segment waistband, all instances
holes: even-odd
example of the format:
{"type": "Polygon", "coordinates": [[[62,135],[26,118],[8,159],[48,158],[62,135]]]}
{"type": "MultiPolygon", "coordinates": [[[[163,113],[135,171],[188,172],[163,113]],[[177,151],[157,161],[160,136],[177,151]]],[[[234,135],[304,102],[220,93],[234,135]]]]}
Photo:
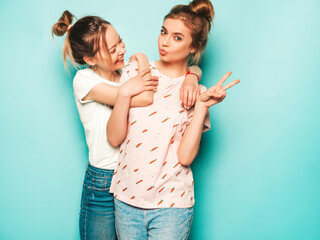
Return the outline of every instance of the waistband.
{"type": "Polygon", "coordinates": [[[98,168],[93,166],[88,163],[87,165],[87,169],[86,171],[90,174],[96,175],[99,176],[113,176],[114,170],[110,169],[104,169],[98,168]]]}

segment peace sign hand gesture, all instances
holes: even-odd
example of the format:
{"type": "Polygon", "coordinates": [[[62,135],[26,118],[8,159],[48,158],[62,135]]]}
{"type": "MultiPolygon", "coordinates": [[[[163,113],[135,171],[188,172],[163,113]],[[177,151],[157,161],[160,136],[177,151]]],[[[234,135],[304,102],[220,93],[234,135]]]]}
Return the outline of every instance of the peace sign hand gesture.
{"type": "Polygon", "coordinates": [[[218,83],[210,88],[199,96],[197,100],[197,105],[200,105],[207,108],[216,104],[222,101],[223,101],[226,96],[226,94],[225,90],[226,90],[239,83],[240,81],[239,79],[235,80],[227,85],[223,86],[222,85],[225,81],[232,73],[233,72],[228,72],[220,79],[218,83]]]}

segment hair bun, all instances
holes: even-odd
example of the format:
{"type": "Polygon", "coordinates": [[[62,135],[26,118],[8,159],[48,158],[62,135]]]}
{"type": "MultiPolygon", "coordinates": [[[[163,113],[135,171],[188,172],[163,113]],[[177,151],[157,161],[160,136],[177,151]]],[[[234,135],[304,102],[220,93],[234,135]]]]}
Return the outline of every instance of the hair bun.
{"type": "Polygon", "coordinates": [[[202,16],[209,20],[210,22],[213,20],[214,16],[214,9],[211,2],[208,0],[193,0],[189,5],[190,10],[196,14],[200,16],[202,16]]]}
{"type": "Polygon", "coordinates": [[[57,36],[62,36],[68,31],[69,27],[72,23],[74,16],[67,10],[65,11],[64,11],[61,17],[60,17],[58,22],[53,25],[52,30],[52,34],[54,34],[57,36]]]}

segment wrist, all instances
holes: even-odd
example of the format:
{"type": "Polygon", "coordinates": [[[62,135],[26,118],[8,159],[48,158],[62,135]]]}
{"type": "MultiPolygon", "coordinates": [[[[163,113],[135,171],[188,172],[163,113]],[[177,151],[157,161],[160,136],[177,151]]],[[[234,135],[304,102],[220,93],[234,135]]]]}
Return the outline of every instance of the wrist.
{"type": "Polygon", "coordinates": [[[124,85],[123,86],[119,88],[118,95],[120,97],[125,99],[126,98],[131,98],[132,96],[130,93],[130,89],[128,88],[124,85]]]}
{"type": "Polygon", "coordinates": [[[193,75],[188,75],[185,79],[183,83],[183,86],[190,86],[198,88],[199,86],[197,79],[197,77],[193,75]]]}
{"type": "Polygon", "coordinates": [[[198,81],[196,76],[192,75],[188,75],[185,79],[185,84],[190,85],[194,87],[199,87],[198,81]]]}
{"type": "Polygon", "coordinates": [[[196,81],[197,85],[200,79],[198,75],[199,74],[197,74],[193,72],[192,73],[190,69],[186,74],[185,77],[186,79],[187,76],[191,77],[192,76],[196,77],[196,78],[197,83],[196,81]]]}
{"type": "Polygon", "coordinates": [[[209,107],[207,107],[205,102],[201,101],[198,99],[195,104],[195,110],[193,111],[206,112],[207,112],[209,107]]]}

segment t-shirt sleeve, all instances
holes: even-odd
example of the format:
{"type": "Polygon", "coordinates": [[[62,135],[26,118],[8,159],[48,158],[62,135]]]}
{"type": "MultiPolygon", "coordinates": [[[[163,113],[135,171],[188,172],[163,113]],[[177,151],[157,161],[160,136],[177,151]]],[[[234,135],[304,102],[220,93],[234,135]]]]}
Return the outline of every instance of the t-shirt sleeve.
{"type": "Polygon", "coordinates": [[[100,79],[91,77],[84,74],[77,74],[74,79],[73,84],[75,98],[79,100],[81,104],[82,103],[86,103],[94,101],[92,100],[82,100],[90,91],[92,88],[98,84],[104,82],[100,79]]]}
{"type": "Polygon", "coordinates": [[[136,61],[132,62],[127,63],[123,69],[121,77],[119,81],[119,86],[120,86],[133,77],[135,77],[138,73],[138,65],[136,61]]]}
{"type": "MultiPolygon", "coordinates": [[[[211,129],[211,125],[210,118],[209,110],[208,110],[205,117],[203,125],[203,132],[205,132],[211,129]]],[[[183,131],[184,133],[185,129],[190,123],[193,117],[194,111],[194,107],[187,111],[188,119],[183,124],[184,129],[183,131]]],[[[200,85],[199,86],[201,93],[207,90],[206,86],[200,85]]]]}

